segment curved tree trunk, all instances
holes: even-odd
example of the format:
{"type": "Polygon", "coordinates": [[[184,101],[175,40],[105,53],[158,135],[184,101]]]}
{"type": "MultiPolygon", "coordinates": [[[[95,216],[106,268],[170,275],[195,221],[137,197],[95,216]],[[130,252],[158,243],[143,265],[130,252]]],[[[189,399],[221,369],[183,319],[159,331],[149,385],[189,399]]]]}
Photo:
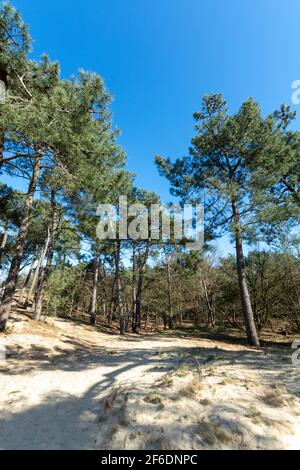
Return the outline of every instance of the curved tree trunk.
{"type": "Polygon", "coordinates": [[[52,216],[52,220],[50,234],[50,238],[47,255],[47,259],[45,267],[42,271],[39,280],[36,293],[35,304],[34,319],[38,321],[40,320],[42,313],[43,302],[48,279],[52,264],[55,248],[55,242],[57,235],[59,220],[58,212],[55,197],[55,191],[52,191],[51,194],[52,216]]]}
{"type": "Polygon", "coordinates": [[[208,311],[208,315],[207,319],[208,321],[208,325],[210,325],[213,327],[215,326],[214,319],[214,315],[212,303],[210,300],[208,293],[207,286],[205,279],[201,276],[202,283],[205,300],[207,307],[208,311]]]}
{"type": "Polygon", "coordinates": [[[38,279],[41,272],[41,268],[47,253],[48,248],[50,240],[50,230],[48,227],[48,232],[47,237],[36,267],[34,273],[30,288],[27,294],[26,299],[24,303],[24,308],[27,309],[29,304],[30,298],[32,297],[37,280],[38,279]]]}
{"type": "Polygon", "coordinates": [[[238,277],[242,303],[242,307],[245,323],[248,341],[249,345],[259,347],[260,345],[255,324],[254,317],[251,304],[247,281],[243,248],[242,230],[241,228],[238,210],[235,198],[233,196],[232,201],[232,206],[235,228],[236,253],[237,267],[238,277]]]}
{"type": "MultiPolygon", "coordinates": [[[[6,92],[7,86],[7,78],[8,74],[6,68],[2,65],[4,64],[0,64],[0,107],[1,105],[5,99],[6,92]]],[[[4,152],[5,136],[5,129],[0,127],[0,168],[2,167],[3,163],[4,152]]],[[[1,51],[2,47],[1,49],[0,47],[0,53],[1,51]]]]}
{"type": "Polygon", "coordinates": [[[37,158],[34,163],[33,170],[24,206],[23,216],[16,243],[15,253],[11,262],[10,268],[0,308],[0,331],[4,331],[10,314],[12,302],[16,291],[18,276],[23,255],[25,244],[33,202],[33,199],[35,191],[40,170],[40,158],[37,158]]]}
{"type": "Polygon", "coordinates": [[[8,237],[9,224],[9,220],[5,222],[3,237],[2,239],[0,247],[0,268],[2,268],[1,264],[2,262],[2,258],[5,251],[5,249],[8,237]]]}
{"type": "Polygon", "coordinates": [[[29,284],[33,270],[34,270],[34,266],[36,262],[36,260],[37,259],[33,258],[27,275],[18,300],[18,304],[21,305],[25,292],[25,291],[29,284]]]}

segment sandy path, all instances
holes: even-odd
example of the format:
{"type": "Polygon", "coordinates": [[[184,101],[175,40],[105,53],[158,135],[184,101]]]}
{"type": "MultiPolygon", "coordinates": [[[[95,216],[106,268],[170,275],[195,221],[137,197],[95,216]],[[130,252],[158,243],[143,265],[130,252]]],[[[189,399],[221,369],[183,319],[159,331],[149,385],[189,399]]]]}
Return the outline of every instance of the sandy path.
{"type": "Polygon", "coordinates": [[[7,336],[6,343],[11,354],[5,364],[2,363],[0,378],[1,387],[0,396],[0,448],[5,449],[13,449],[17,448],[28,449],[36,448],[41,449],[88,449],[97,447],[99,427],[100,402],[119,384],[132,383],[138,380],[153,382],[161,372],[145,373],[147,369],[157,361],[152,353],[170,346],[170,342],[149,340],[133,341],[92,331],[87,327],[75,326],[67,322],[57,321],[56,325],[63,331],[55,330],[53,336],[32,335],[27,332],[7,336]]]}
{"type": "MultiPolygon", "coordinates": [[[[9,347],[9,357],[0,367],[0,449],[66,449],[133,448],[152,448],[146,442],[143,434],[148,434],[147,425],[152,427],[156,421],[160,430],[163,426],[172,430],[180,413],[185,416],[191,400],[195,399],[195,408],[190,409],[199,413],[198,422],[203,411],[197,407],[201,401],[198,397],[187,397],[186,403],[170,401],[179,389],[189,377],[181,377],[161,393],[166,405],[170,400],[167,413],[150,404],[146,406],[143,398],[151,389],[156,390],[158,381],[186,364],[194,368],[198,364],[205,365],[215,350],[216,343],[209,340],[201,340],[154,336],[138,338],[123,338],[98,332],[87,326],[76,325],[66,321],[58,320],[53,327],[40,326],[35,328],[32,334],[32,322],[18,322],[13,333],[0,340],[9,347]],[[113,395],[116,389],[132,391],[128,404],[121,393],[113,395]],[[140,409],[140,415],[124,421],[125,406],[132,415],[140,409]],[[138,437],[136,443],[127,438],[135,433],[138,437]]],[[[293,370],[287,362],[289,358],[270,354],[267,360],[264,352],[255,353],[242,346],[218,342],[218,349],[227,360],[227,373],[241,375],[234,378],[238,384],[234,389],[227,388],[226,400],[238,400],[238,393],[248,394],[244,384],[246,374],[248,383],[269,387],[274,377],[284,379],[291,397],[289,408],[279,412],[280,419],[290,420],[290,430],[282,429],[270,445],[276,448],[281,440],[283,448],[297,447],[297,432],[299,419],[297,415],[299,384],[297,380],[297,370],[293,370]],[[244,363],[238,366],[232,364],[232,357],[243,358],[244,363]]],[[[213,395],[211,388],[220,382],[220,374],[210,374],[202,400],[213,395]]],[[[178,434],[172,438],[178,447],[184,441],[187,448],[192,445],[190,436],[184,438],[178,434]]],[[[269,410],[270,420],[275,418],[279,411],[269,410]]],[[[220,397],[214,392],[215,400],[219,401],[220,397]]],[[[185,428],[190,427],[193,423],[187,422],[185,428]]],[[[249,391],[247,401],[253,397],[249,391]]],[[[199,443],[195,447],[206,446],[199,443]]],[[[225,401],[224,389],[222,395],[225,401]]]]}

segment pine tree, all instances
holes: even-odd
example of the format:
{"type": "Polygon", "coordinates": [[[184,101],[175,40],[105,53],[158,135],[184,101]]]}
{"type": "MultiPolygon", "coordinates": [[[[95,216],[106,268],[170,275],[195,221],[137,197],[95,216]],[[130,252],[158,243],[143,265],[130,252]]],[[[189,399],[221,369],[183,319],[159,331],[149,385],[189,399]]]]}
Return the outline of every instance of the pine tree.
{"type": "Polygon", "coordinates": [[[254,320],[248,286],[244,254],[244,242],[248,229],[257,223],[257,209],[252,200],[252,194],[250,182],[253,174],[252,168],[267,151],[281,151],[282,142],[278,137],[278,130],[272,116],[263,119],[257,104],[251,99],[243,103],[238,113],[232,116],[228,115],[226,104],[221,95],[216,94],[203,97],[203,110],[194,115],[196,122],[196,134],[192,141],[189,156],[178,160],[172,164],[170,160],[157,157],[156,161],[160,172],[168,178],[172,186],[172,193],[186,200],[195,196],[203,201],[206,213],[207,232],[212,233],[216,236],[221,235],[230,230],[235,240],[237,269],[242,306],[249,345],[259,346],[259,341],[254,320]]]}

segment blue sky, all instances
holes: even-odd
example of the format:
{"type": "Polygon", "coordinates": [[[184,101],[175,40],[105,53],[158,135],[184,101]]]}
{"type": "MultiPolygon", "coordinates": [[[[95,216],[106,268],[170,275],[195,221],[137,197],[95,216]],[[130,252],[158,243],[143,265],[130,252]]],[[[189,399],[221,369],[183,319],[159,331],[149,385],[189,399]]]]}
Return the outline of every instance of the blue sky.
{"type": "MultiPolygon", "coordinates": [[[[65,0],[46,2],[35,0],[14,0],[13,5],[21,11],[34,39],[33,57],[37,57],[45,51],[60,61],[63,77],[69,77],[81,68],[95,71],[102,75],[109,90],[115,98],[112,107],[115,125],[123,131],[119,141],[128,154],[128,167],[137,174],[137,185],[158,192],[166,202],[169,198],[168,183],[158,175],[153,159],[157,153],[174,158],[186,154],[194,129],[192,114],[199,109],[202,95],[215,91],[223,93],[228,102],[231,111],[235,111],[243,100],[252,95],[260,104],[264,113],[271,112],[283,102],[291,104],[291,83],[300,77],[299,30],[300,0],[95,0],[80,2],[65,0]]],[[[294,125],[299,127],[299,117],[294,125]]]]}

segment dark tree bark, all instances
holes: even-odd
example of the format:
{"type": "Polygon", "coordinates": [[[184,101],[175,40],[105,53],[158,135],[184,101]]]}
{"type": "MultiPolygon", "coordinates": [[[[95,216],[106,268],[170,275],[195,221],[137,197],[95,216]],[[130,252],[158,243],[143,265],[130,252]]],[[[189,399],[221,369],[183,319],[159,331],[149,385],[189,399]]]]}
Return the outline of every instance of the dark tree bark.
{"type": "Polygon", "coordinates": [[[174,319],[173,304],[172,300],[171,283],[171,277],[170,264],[168,259],[166,264],[167,270],[167,276],[168,296],[168,327],[169,329],[173,329],[174,327],[174,319]]]}
{"type": "Polygon", "coordinates": [[[122,291],[122,287],[120,271],[120,256],[121,244],[120,240],[116,240],[114,248],[115,248],[114,254],[115,258],[115,279],[116,295],[116,299],[119,321],[120,335],[125,335],[126,331],[126,321],[124,309],[122,291]]]}
{"type": "Polygon", "coordinates": [[[2,262],[2,258],[5,251],[5,249],[8,237],[9,225],[9,221],[6,221],[4,228],[3,238],[2,239],[0,247],[0,269],[2,268],[1,264],[2,262]]]}
{"type": "Polygon", "coordinates": [[[50,233],[50,238],[47,253],[47,259],[45,267],[42,271],[38,282],[35,300],[35,304],[34,319],[38,321],[40,320],[42,313],[43,302],[47,285],[49,275],[51,270],[52,264],[55,248],[55,243],[57,235],[59,222],[59,216],[55,197],[56,195],[54,190],[52,190],[51,193],[52,219],[50,233]]]}
{"type": "Polygon", "coordinates": [[[18,300],[18,304],[21,305],[25,292],[25,291],[29,285],[31,277],[34,267],[36,260],[37,259],[33,258],[27,275],[21,291],[20,296],[18,300]]]}
{"type": "Polygon", "coordinates": [[[50,240],[50,230],[48,227],[48,232],[46,240],[38,261],[37,265],[34,271],[34,275],[31,284],[30,288],[27,294],[26,299],[24,303],[24,308],[27,309],[31,298],[33,294],[36,283],[40,275],[43,263],[47,253],[50,240]]]}
{"type": "Polygon", "coordinates": [[[214,320],[214,316],[213,307],[208,294],[207,285],[205,279],[202,278],[202,284],[204,293],[205,301],[207,306],[208,312],[208,325],[211,325],[213,328],[215,325],[214,320]]]}
{"type": "Polygon", "coordinates": [[[0,128],[0,169],[3,165],[4,151],[4,132],[2,128],[0,128]]]}
{"type": "Polygon", "coordinates": [[[232,197],[232,206],[235,229],[236,255],[239,285],[242,303],[243,314],[245,322],[247,337],[249,345],[259,347],[260,345],[256,329],[247,282],[245,263],[243,249],[242,229],[240,224],[240,220],[239,216],[238,209],[235,197],[232,197]]]}
{"type": "MultiPolygon", "coordinates": [[[[133,315],[133,322],[132,329],[133,333],[139,333],[141,329],[142,319],[142,300],[143,286],[145,270],[147,262],[149,256],[150,246],[148,242],[145,251],[140,257],[139,255],[138,266],[135,259],[134,259],[133,264],[134,268],[133,283],[134,292],[133,315]],[[136,269],[138,267],[138,276],[136,280],[136,269]]],[[[135,258],[135,252],[133,257],[135,258]]]]}
{"type": "Polygon", "coordinates": [[[90,315],[90,322],[92,325],[96,325],[97,315],[97,294],[99,275],[100,269],[99,254],[97,251],[95,256],[94,263],[94,269],[93,286],[91,302],[90,315]]]}
{"type": "MultiPolygon", "coordinates": [[[[7,78],[8,74],[6,68],[3,64],[0,64],[0,80],[1,84],[0,85],[2,85],[4,94],[6,94],[7,82],[7,78]]],[[[5,135],[5,131],[6,130],[1,127],[0,128],[0,168],[2,167],[3,163],[4,153],[5,135]]],[[[0,53],[2,49],[0,46],[0,53]]],[[[1,103],[0,101],[0,105],[1,107],[1,103]]]]}
{"type": "Polygon", "coordinates": [[[22,219],[16,243],[15,253],[11,262],[11,263],[0,308],[0,331],[4,331],[10,315],[11,307],[16,290],[19,271],[24,251],[25,244],[33,202],[34,195],[40,170],[41,159],[37,158],[34,163],[33,170],[28,190],[26,197],[22,219]]]}

